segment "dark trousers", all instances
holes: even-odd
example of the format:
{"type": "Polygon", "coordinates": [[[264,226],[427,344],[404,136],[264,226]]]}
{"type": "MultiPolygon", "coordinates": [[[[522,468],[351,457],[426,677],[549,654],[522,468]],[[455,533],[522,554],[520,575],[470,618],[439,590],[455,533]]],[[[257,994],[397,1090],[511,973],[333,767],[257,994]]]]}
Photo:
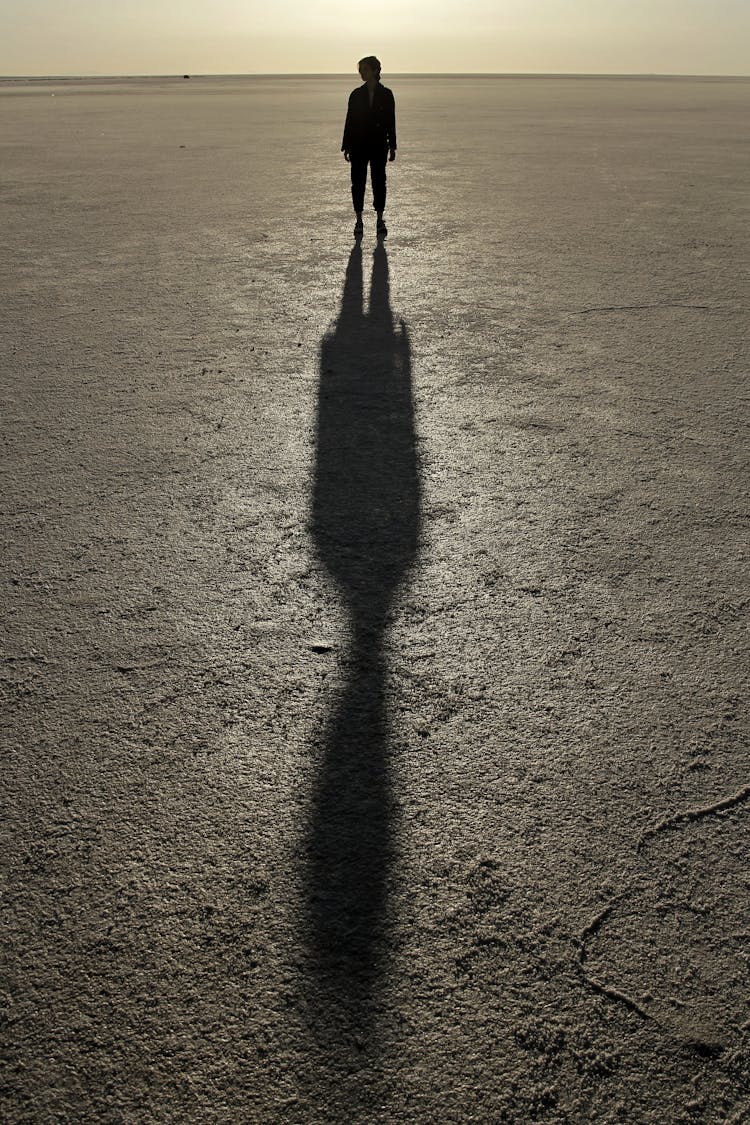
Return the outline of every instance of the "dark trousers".
{"type": "Polygon", "coordinates": [[[386,202],[386,163],[388,152],[387,148],[378,146],[365,149],[352,151],[350,155],[351,171],[351,183],[352,199],[355,212],[361,212],[364,208],[364,202],[368,164],[370,168],[371,182],[373,194],[373,206],[376,211],[384,211],[386,202]]]}

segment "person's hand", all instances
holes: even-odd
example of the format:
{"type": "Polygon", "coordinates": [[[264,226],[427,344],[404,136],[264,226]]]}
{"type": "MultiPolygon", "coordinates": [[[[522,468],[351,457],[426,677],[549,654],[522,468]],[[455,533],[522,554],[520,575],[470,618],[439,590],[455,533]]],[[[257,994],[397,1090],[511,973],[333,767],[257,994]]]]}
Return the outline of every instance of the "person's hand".
{"type": "Polygon", "coordinates": [[[395,160],[396,156],[396,150],[392,148],[391,148],[389,152],[389,161],[392,162],[395,160]]]}
{"type": "Polygon", "coordinates": [[[346,162],[350,162],[350,154],[349,150],[344,150],[344,158],[346,162]]]}

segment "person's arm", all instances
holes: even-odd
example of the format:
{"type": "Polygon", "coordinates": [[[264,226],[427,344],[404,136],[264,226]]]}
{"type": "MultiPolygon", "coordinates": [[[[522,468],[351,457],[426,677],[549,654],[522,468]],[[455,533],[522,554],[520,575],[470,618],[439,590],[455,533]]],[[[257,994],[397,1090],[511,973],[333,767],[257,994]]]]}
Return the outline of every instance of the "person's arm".
{"type": "Polygon", "coordinates": [[[349,161],[349,155],[352,145],[352,105],[353,95],[349,95],[343,138],[341,148],[346,160],[349,161]]]}
{"type": "Polygon", "coordinates": [[[390,108],[388,129],[389,145],[389,158],[392,162],[395,158],[397,146],[395,111],[395,100],[391,92],[390,99],[390,108]]]}

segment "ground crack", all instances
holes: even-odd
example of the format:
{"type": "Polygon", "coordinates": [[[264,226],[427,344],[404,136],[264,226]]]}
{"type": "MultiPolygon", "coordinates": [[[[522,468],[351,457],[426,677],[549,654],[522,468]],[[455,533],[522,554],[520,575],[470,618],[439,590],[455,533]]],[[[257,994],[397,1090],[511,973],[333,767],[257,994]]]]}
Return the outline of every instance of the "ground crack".
{"type": "Polygon", "coordinates": [[[586,965],[588,955],[587,942],[601,927],[613,910],[619,899],[614,899],[589,921],[578,937],[574,938],[578,953],[576,962],[580,974],[585,983],[596,993],[621,1004],[644,1019],[651,1018],[648,1013],[634,1000],[625,993],[615,988],[602,983],[588,972],[586,965]]]}
{"type": "Polygon", "coordinates": [[[637,311],[652,310],[666,308],[678,308],[703,311],[721,311],[714,306],[672,302],[660,303],[614,306],[591,307],[580,310],[572,315],[581,315],[599,312],[622,311],[637,311]]]}
{"type": "Polygon", "coordinates": [[[641,835],[635,851],[640,852],[648,839],[660,832],[674,825],[685,822],[696,821],[706,816],[719,813],[740,803],[750,797],[750,784],[746,786],[729,796],[707,805],[686,810],[665,818],[656,824],[644,830],[641,835]]]}
{"type": "MultiPolygon", "coordinates": [[[[630,996],[618,989],[609,986],[596,979],[587,969],[587,960],[588,954],[587,943],[600,929],[621,899],[621,895],[613,899],[586,924],[578,937],[574,939],[578,951],[577,968],[584,982],[595,992],[611,1000],[621,1004],[644,1019],[653,1018],[641,1005],[630,996]]],[[[729,796],[706,805],[685,810],[667,817],[643,831],[635,851],[640,852],[647,840],[658,833],[675,825],[685,822],[696,821],[706,816],[720,813],[741,803],[750,797],[750,783],[729,796]]]]}

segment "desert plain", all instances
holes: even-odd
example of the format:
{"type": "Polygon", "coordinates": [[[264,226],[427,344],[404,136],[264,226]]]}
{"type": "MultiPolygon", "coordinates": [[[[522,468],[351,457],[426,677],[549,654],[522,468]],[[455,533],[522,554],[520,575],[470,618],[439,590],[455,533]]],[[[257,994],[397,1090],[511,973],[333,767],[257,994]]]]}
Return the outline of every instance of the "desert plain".
{"type": "Polygon", "coordinates": [[[747,496],[748,215],[750,79],[388,76],[398,106],[398,155],[388,167],[388,239],[377,242],[371,211],[357,244],[340,132],[353,76],[0,81],[0,321],[2,325],[2,611],[3,1121],[14,1122],[727,1123],[750,1121],[750,997],[747,496]]]}

